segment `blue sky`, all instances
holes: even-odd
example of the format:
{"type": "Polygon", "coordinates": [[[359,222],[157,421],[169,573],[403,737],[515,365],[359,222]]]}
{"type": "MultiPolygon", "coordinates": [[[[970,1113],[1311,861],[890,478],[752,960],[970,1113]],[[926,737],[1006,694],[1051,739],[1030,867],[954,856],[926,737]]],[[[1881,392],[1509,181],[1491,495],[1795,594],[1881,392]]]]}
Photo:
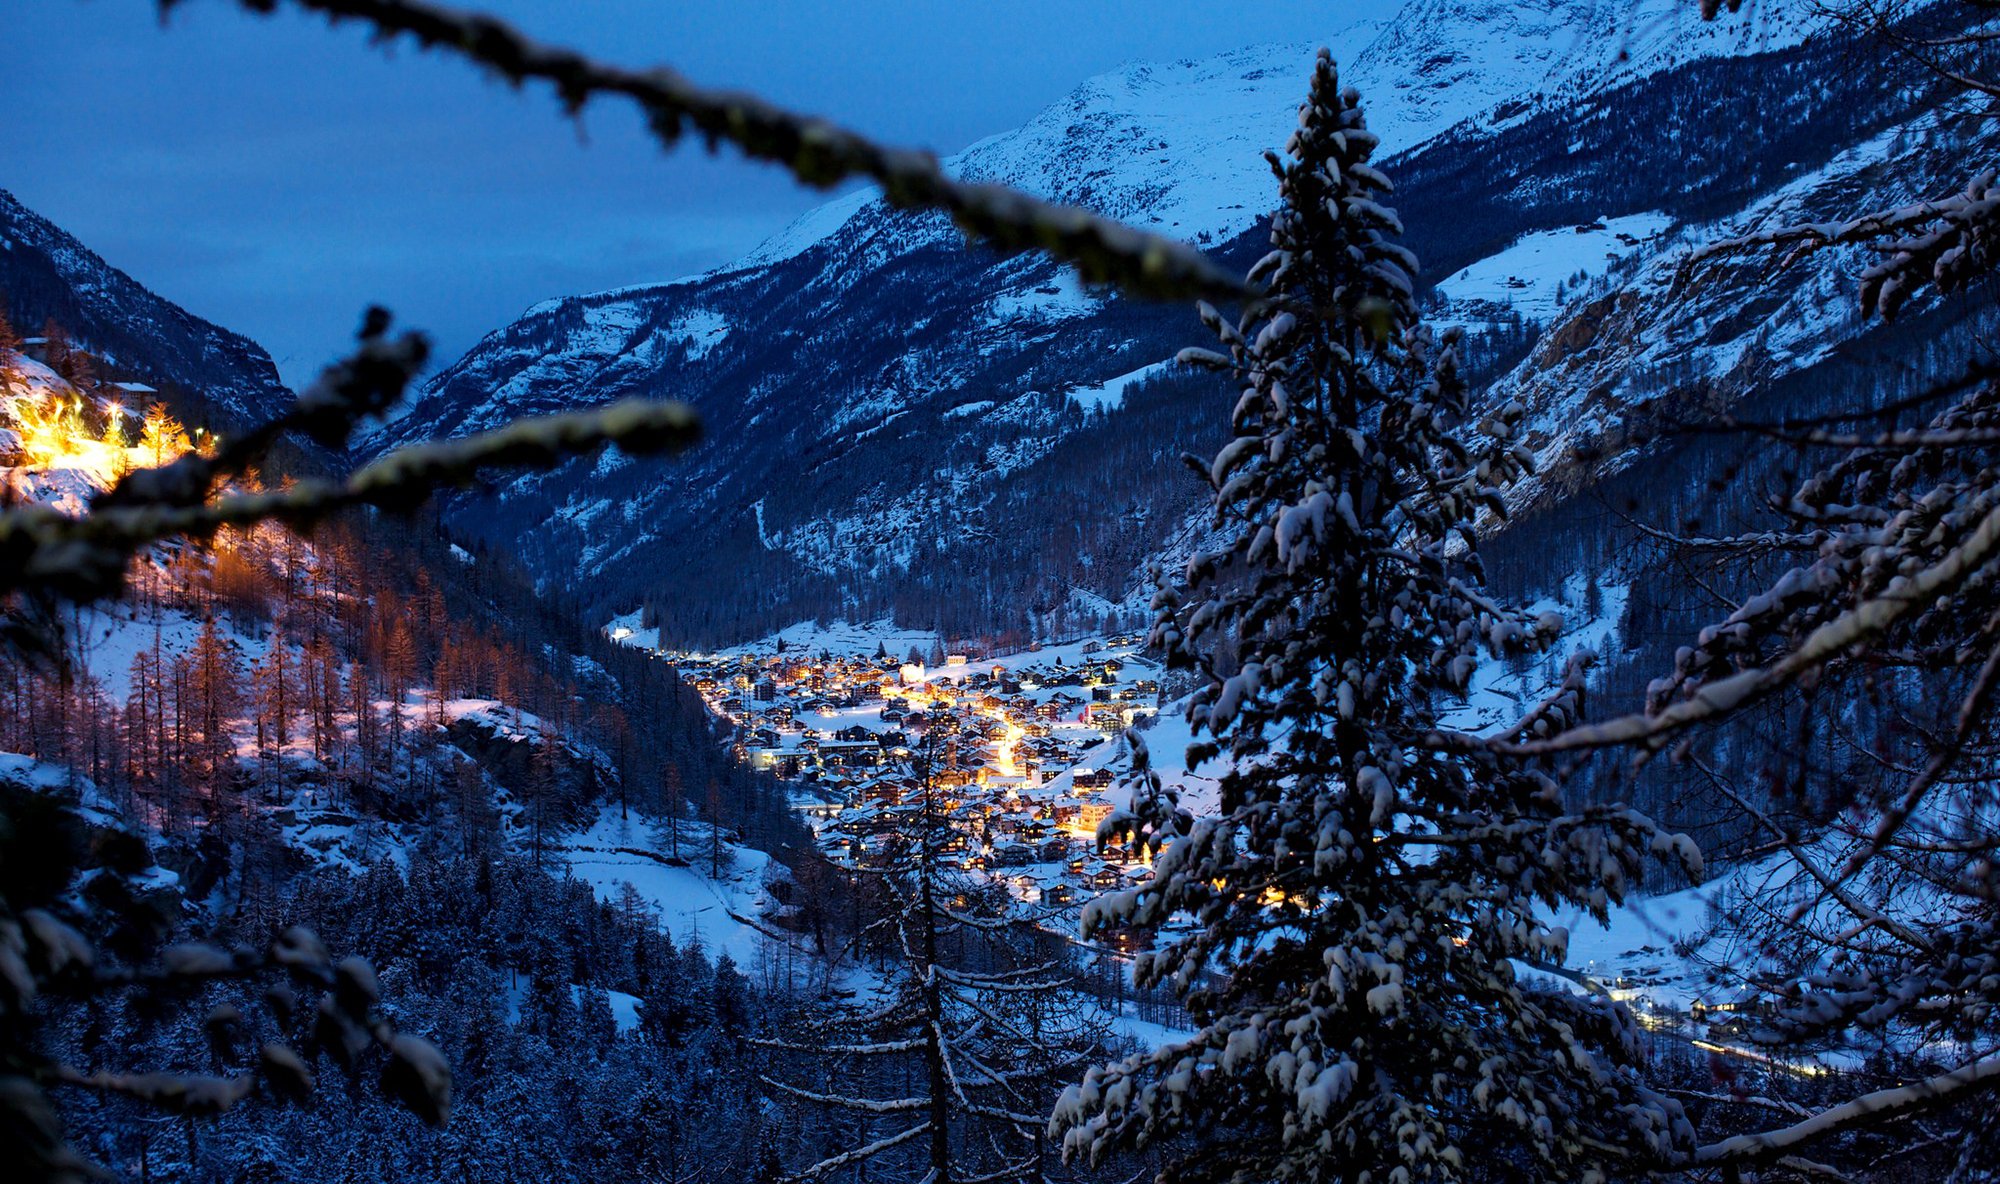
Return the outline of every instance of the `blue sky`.
{"type": "MultiPolygon", "coordinates": [[[[452,58],[371,46],[362,31],[287,12],[267,19],[243,14],[232,0],[188,0],[163,29],[151,0],[6,0],[0,26],[11,49],[0,111],[10,142],[0,184],[162,295],[265,344],[294,384],[341,351],[363,305],[379,301],[434,335],[445,359],[545,297],[677,277],[729,260],[822,199],[771,169],[691,147],[666,155],[645,139],[629,110],[600,104],[578,126],[561,119],[545,91],[509,92],[452,58]]],[[[1391,0],[1346,4],[1278,0],[1244,6],[1157,0],[992,0],[986,3],[793,0],[491,0],[482,6],[541,36],[635,65],[667,62],[704,84],[744,87],[894,142],[948,152],[1019,124],[1085,78],[1128,61],[1203,57],[1254,42],[1309,40],[1391,0]]]]}

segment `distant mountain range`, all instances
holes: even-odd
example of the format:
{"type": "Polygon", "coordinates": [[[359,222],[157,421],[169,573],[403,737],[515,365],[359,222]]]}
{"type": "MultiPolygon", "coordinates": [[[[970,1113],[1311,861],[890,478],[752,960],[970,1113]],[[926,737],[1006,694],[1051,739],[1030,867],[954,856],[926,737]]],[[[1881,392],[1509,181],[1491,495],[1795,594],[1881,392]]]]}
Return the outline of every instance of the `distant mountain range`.
{"type": "MultiPolygon", "coordinates": [[[[494,426],[512,417],[640,395],[688,399],[706,418],[708,441],[680,461],[638,464],[613,455],[503,482],[452,501],[445,520],[461,538],[510,553],[549,591],[601,621],[641,606],[666,641],[726,643],[806,619],[874,620],[992,640],[1057,635],[1141,616],[1147,565],[1200,532],[1201,485],[1177,459],[1216,446],[1230,392],[1168,361],[1204,335],[1189,311],[1088,289],[1052,262],[970,248],[942,217],[896,211],[861,193],[830,201],[732,265],[688,279],[548,300],[488,336],[428,384],[410,412],[368,441],[370,450],[494,426]]],[[[1755,4],[1747,16],[1704,24],[1685,0],[1617,4],[1416,0],[1388,21],[1353,24],[1325,38],[1363,99],[1437,318],[1466,326],[1473,371],[1494,395],[1527,401],[1546,477],[1523,497],[1545,518],[1616,474],[1661,422],[1851,360],[1854,348],[1912,352],[1933,368],[1962,355],[1974,333],[1948,304],[1915,309],[1886,337],[1847,315],[1853,258],[1829,252],[1774,289],[1761,262],[1678,278],[1671,265],[1688,244],[1783,218],[1847,216],[1885,200],[1948,190],[1990,133],[1939,118],[1936,81],[1913,68],[1886,78],[1802,3],[1755,4]]],[[[1240,267],[1262,253],[1274,187],[1261,152],[1284,147],[1316,42],[1238,50],[1204,61],[1130,66],[1090,80],[1019,129],[977,143],[946,163],[959,176],[1003,182],[1185,239],[1240,267]]],[[[219,420],[239,418],[283,394],[268,359],[251,344],[172,308],[2,196],[0,286],[36,317],[52,314],[123,365],[204,391],[219,420]]]]}

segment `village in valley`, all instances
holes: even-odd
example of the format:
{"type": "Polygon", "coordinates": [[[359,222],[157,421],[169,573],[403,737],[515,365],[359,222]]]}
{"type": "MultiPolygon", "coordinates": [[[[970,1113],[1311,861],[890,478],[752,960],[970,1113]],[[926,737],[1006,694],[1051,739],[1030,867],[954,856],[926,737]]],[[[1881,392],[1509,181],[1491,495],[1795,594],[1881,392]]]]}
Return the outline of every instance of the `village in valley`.
{"type": "MultiPolygon", "coordinates": [[[[872,654],[772,641],[721,653],[662,652],[715,714],[736,759],[787,781],[829,858],[848,867],[875,867],[886,862],[910,816],[905,807],[923,788],[922,757],[931,753],[931,778],[955,833],[946,847],[965,869],[994,877],[1026,911],[1049,919],[1068,918],[1094,895],[1151,879],[1150,853],[1097,839],[1098,826],[1125,797],[1118,772],[1127,762],[1126,729],[1148,729],[1162,712],[1161,670],[1135,636],[1116,636],[981,658],[934,648],[898,654],[879,641],[872,654]]],[[[631,626],[614,622],[609,635],[630,645],[644,642],[631,626]]]]}

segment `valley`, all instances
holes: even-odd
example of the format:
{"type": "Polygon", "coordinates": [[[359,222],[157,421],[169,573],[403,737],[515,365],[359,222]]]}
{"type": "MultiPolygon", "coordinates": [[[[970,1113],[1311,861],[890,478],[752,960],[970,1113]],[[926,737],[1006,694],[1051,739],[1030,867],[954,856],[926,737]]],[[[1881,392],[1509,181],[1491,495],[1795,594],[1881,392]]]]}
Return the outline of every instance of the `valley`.
{"type": "MultiPolygon", "coordinates": [[[[702,145],[728,158],[634,220],[614,170],[549,209],[522,198],[506,241],[440,280],[483,309],[478,269],[562,241],[564,284],[454,357],[371,305],[347,353],[293,392],[263,348],[164,297],[0,191],[0,1158],[30,1181],[637,1181],[689,1184],[1381,1184],[1867,1184],[1996,1181],[2000,1071],[1999,391],[1993,356],[1999,20],[1984,5],[1387,0],[1256,45],[1233,26],[1196,56],[1078,69],[983,137],[940,155],[524,30],[598,36],[624,18],[523,2],[524,27],[415,0],[213,3],[232,20],[310,18],[553,98],[587,151],[702,145]],[[740,164],[831,198],[748,251],[676,278],[634,274],[672,236],[717,233],[740,164]]],[[[429,169],[507,199],[551,183],[419,119],[340,158],[430,216],[429,169]]],[[[354,212],[299,219],[296,244],[195,242],[161,290],[265,266],[278,316],[284,246],[378,267],[354,212]]],[[[311,55],[295,102],[252,113],[319,149],[361,142],[311,55]]],[[[1104,44],[1194,34],[1193,11],[1104,44]]],[[[976,100],[890,92],[884,110],[976,100]]],[[[156,73],[163,113],[195,80],[156,73]]],[[[133,223],[105,249],[179,232],[133,223]]],[[[749,32],[780,62],[786,23],[749,32]]]]}

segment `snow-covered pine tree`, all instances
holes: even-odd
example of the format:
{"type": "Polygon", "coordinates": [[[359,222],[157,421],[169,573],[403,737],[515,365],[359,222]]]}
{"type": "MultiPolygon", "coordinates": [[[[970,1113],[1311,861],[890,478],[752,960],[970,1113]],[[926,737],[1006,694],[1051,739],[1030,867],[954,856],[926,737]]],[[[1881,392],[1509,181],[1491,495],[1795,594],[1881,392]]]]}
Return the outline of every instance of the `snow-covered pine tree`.
{"type": "Polygon", "coordinates": [[[800,1170],[792,1179],[818,1179],[844,1167],[867,1163],[904,1165],[909,1179],[935,1184],[1043,1178],[1053,1159],[1046,1144],[1044,1111],[1059,1082],[1104,1052],[1104,1024],[1031,925],[1007,916],[1003,890],[992,879],[971,874],[962,866],[963,833],[951,824],[959,805],[939,778],[943,743],[933,734],[916,755],[917,788],[908,799],[885,808],[895,823],[878,855],[857,860],[855,870],[879,882],[884,909],[868,930],[884,939],[888,958],[881,989],[859,1006],[806,1013],[790,1038],[760,1041],[797,1078],[764,1077],[783,1098],[822,1110],[858,1132],[854,1143],[800,1170]]]}
{"type": "MultiPolygon", "coordinates": [[[[1636,1031],[1622,1006],[1535,985],[1520,968],[1563,961],[1567,936],[1545,920],[1559,906],[1601,913],[1635,883],[1650,852],[1699,860],[1692,844],[1623,809],[1568,809],[1550,776],[1439,726],[1439,703],[1466,689],[1482,654],[1540,646],[1561,624],[1505,609],[1479,588],[1474,522],[1527,467],[1512,405],[1475,419],[1455,367],[1453,333],[1436,342],[1417,320],[1406,252],[1360,107],[1323,50],[1286,159],[1270,156],[1280,187],[1270,253],[1250,271],[1271,296],[1233,323],[1202,307],[1225,352],[1185,351],[1182,358],[1238,377],[1232,439],[1208,468],[1222,548],[1191,560],[1184,580],[1160,592],[1153,638],[1174,666],[1199,676],[1186,710],[1198,733],[1189,764],[1226,751],[1218,811],[1195,820],[1150,768],[1137,735],[1132,808],[1108,818],[1104,831],[1163,848],[1152,882],[1095,900],[1085,911],[1086,932],[1191,917],[1195,930],[1140,958],[1141,983],[1170,983],[1187,1001],[1195,1035],[1091,1071],[1059,1104],[1051,1121],[1070,1154],[1094,1157],[1196,1130],[1201,1152],[1168,1169],[1168,1178],[1258,1180],[1592,1180],[1684,1146],[1691,1133],[1677,1105],[1647,1090],[1629,1064],[1636,1031]]],[[[1528,735],[1560,727],[1579,706],[1581,662],[1560,690],[1514,728],[1528,735]]]]}

